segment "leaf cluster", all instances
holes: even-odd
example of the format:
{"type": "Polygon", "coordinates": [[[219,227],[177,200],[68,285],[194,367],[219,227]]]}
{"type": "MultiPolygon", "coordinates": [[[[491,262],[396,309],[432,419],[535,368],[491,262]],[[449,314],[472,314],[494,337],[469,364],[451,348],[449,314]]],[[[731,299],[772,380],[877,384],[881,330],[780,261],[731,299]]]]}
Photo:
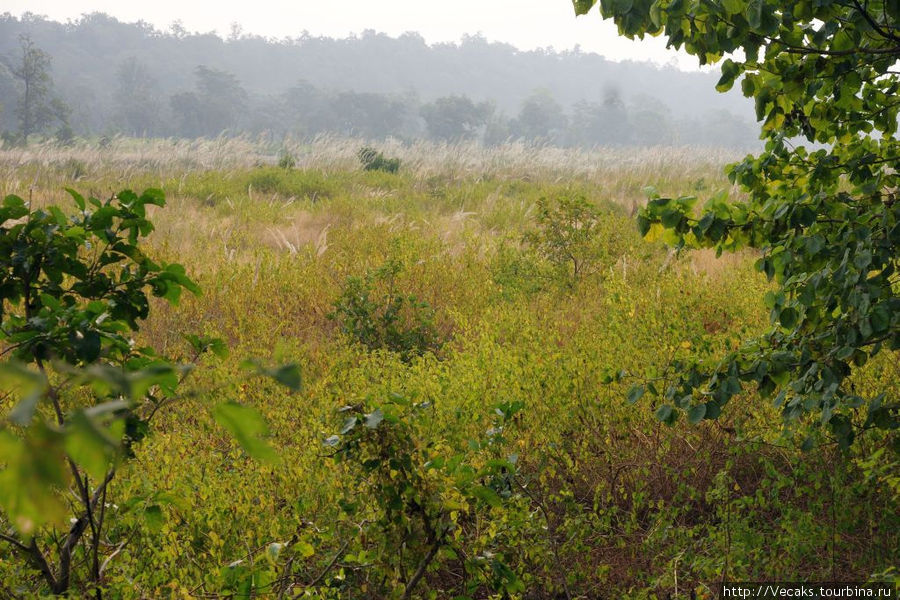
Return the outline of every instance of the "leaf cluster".
{"type": "MultiPolygon", "coordinates": [[[[771,313],[771,331],[714,363],[691,362],[677,367],[684,374],[661,393],[670,404],[659,413],[668,422],[677,416],[671,405],[687,409],[693,420],[717,417],[725,404],[749,383],[774,401],[788,421],[811,420],[846,447],[861,428],[897,429],[900,404],[883,394],[861,395],[850,384],[851,373],[879,353],[900,351],[900,276],[898,272],[900,225],[897,133],[900,83],[895,65],[900,57],[900,6],[890,0],[867,2],[832,0],[784,4],[763,0],[601,0],[601,16],[613,19],[624,36],[664,35],[669,46],[686,50],[704,64],[722,61],[719,91],[729,90],[738,80],[744,95],[754,100],[766,151],[729,167],[728,176],[749,198],[741,202],[728,202],[723,195],[712,198],[698,215],[693,211],[694,198],[652,198],[637,222],[643,235],[660,235],[675,247],[714,247],[718,253],[750,247],[761,254],[756,268],[777,286],[764,300],[771,313]],[[801,144],[805,141],[819,146],[812,150],[801,144]]],[[[591,0],[574,0],[576,14],[587,13],[596,3],[591,0]]]]}

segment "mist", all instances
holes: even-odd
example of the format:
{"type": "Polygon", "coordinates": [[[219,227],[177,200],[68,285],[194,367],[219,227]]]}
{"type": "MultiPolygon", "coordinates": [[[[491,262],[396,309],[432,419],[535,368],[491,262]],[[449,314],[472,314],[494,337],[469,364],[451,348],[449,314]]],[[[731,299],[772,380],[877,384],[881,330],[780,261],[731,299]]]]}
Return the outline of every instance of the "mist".
{"type": "Polygon", "coordinates": [[[176,23],[165,32],[145,23],[125,23],[98,12],[64,24],[31,14],[20,16],[0,15],[0,130],[9,144],[21,133],[22,79],[16,76],[24,39],[48,55],[49,97],[56,103],[36,133],[68,139],[74,136],[209,137],[262,133],[300,138],[329,134],[379,140],[474,141],[490,145],[519,140],[565,147],[687,145],[750,148],[759,146],[750,103],[736,91],[725,94],[715,92],[716,73],[686,72],[645,62],[615,62],[585,51],[523,50],[470,35],[455,43],[428,44],[417,32],[394,37],[372,31],[344,39],[307,36],[274,40],[243,33],[238,25],[224,38],[212,33],[189,32],[176,23]]]}

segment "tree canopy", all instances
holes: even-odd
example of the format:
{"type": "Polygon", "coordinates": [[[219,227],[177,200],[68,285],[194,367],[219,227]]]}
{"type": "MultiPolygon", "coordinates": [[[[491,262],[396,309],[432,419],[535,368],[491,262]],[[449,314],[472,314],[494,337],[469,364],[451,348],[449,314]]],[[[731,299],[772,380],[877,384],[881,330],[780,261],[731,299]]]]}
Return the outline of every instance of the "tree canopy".
{"type": "Polygon", "coordinates": [[[12,69],[12,73],[22,84],[16,108],[20,133],[26,139],[30,134],[42,131],[55,121],[65,124],[67,109],[60,99],[54,96],[52,79],[50,75],[51,57],[44,51],[36,47],[30,37],[24,35],[19,37],[20,47],[20,60],[12,69]]]}
{"type": "MultiPolygon", "coordinates": [[[[846,446],[861,428],[897,429],[898,402],[879,391],[866,393],[853,387],[852,372],[881,352],[900,350],[900,307],[897,245],[900,241],[900,205],[898,201],[898,60],[900,56],[900,4],[895,0],[823,0],[780,3],[761,0],[601,0],[599,14],[612,19],[626,38],[664,35],[669,47],[680,48],[697,57],[701,65],[721,62],[720,92],[739,82],[744,95],[753,99],[766,143],[764,152],[727,168],[730,178],[748,199],[729,202],[722,194],[710,200],[699,214],[693,209],[697,198],[653,198],[638,219],[643,235],[659,235],[678,247],[712,247],[719,253],[746,247],[760,250],[756,267],[777,285],[764,299],[771,312],[771,330],[715,362],[695,360],[670,365],[669,376],[633,391],[636,398],[644,388],[665,398],[657,413],[662,420],[673,421],[681,407],[692,421],[716,418],[728,401],[750,383],[782,409],[786,421],[806,420],[846,446]]],[[[574,0],[576,14],[586,14],[597,4],[594,0],[574,0]]]]}

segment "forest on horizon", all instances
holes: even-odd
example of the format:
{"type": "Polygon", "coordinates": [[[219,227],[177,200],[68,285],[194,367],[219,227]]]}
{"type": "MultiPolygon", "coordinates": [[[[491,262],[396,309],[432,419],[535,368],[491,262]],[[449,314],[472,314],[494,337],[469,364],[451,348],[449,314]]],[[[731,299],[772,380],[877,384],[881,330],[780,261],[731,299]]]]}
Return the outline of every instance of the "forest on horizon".
{"type": "Polygon", "coordinates": [[[427,44],[417,32],[394,37],[370,31],[343,40],[304,34],[294,38],[277,40],[243,33],[238,27],[225,39],[213,33],[190,33],[176,22],[165,32],[145,23],[125,23],[99,12],[63,24],[32,13],[17,17],[7,13],[0,16],[0,128],[9,144],[21,127],[16,113],[23,85],[15,73],[23,55],[23,38],[50,57],[48,71],[58,110],[47,120],[44,133],[60,137],[121,134],[150,137],[205,137],[243,133],[301,137],[330,134],[363,138],[448,141],[475,140],[491,145],[516,139],[562,146],[683,145],[759,148],[758,134],[752,119],[752,105],[738,92],[716,93],[716,73],[687,72],[642,62],[614,62],[592,52],[543,50],[521,51],[508,44],[490,42],[479,35],[465,37],[458,43],[427,44]]]}

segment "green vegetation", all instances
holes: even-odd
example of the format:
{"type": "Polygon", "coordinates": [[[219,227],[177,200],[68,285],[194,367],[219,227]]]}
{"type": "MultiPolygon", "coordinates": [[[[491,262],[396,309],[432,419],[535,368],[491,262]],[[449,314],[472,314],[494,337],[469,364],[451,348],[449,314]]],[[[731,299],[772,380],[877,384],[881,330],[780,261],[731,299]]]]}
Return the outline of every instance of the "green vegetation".
{"type": "Polygon", "coordinates": [[[40,133],[56,122],[60,123],[61,127],[57,135],[61,142],[71,138],[73,134],[67,123],[69,109],[54,93],[52,79],[50,75],[51,57],[44,51],[36,47],[29,36],[23,34],[19,37],[20,47],[20,59],[12,68],[12,73],[21,85],[21,91],[17,99],[15,111],[19,126],[18,133],[20,142],[26,143],[31,134],[40,133]]]}
{"type": "MultiPolygon", "coordinates": [[[[0,11],[0,132],[13,142],[22,125],[14,111],[23,85],[13,71],[20,62],[19,36],[27,35],[52,63],[55,86],[61,100],[71,107],[70,124],[76,137],[119,136],[176,137],[253,135],[275,140],[288,136],[308,140],[326,135],[349,136],[381,145],[390,140],[477,141],[499,146],[511,140],[582,146],[696,145],[742,149],[759,147],[750,104],[737,93],[722,95],[715,93],[716,74],[684,71],[637,62],[619,63],[587,51],[520,50],[473,34],[454,44],[431,44],[414,32],[394,37],[370,30],[344,40],[311,35],[278,40],[238,33],[225,39],[209,32],[188,32],[177,23],[163,31],[143,22],[126,23],[97,11],[61,23],[36,14],[16,16],[0,11]]],[[[54,131],[55,126],[33,131],[31,142],[54,131]]]]}
{"type": "MultiPolygon", "coordinates": [[[[151,347],[136,346],[132,337],[150,310],[147,292],[175,304],[184,290],[200,293],[180,264],[154,263],[137,244],[154,230],[146,215],[148,206],[164,206],[163,192],[151,189],[139,195],[125,189],[104,203],[69,190],[78,212],[69,218],[56,206],[31,210],[19,196],[8,195],[0,208],[2,269],[4,274],[0,288],[0,341],[9,360],[0,364],[6,399],[16,401],[7,415],[7,426],[0,429],[3,469],[0,473],[0,502],[5,528],[0,537],[13,551],[21,566],[29,566],[41,575],[41,588],[56,594],[66,594],[75,579],[77,588],[100,595],[104,568],[100,554],[107,527],[108,490],[125,459],[132,458],[158,412],[178,400],[177,389],[191,369],[191,364],[178,365],[162,357],[151,347]]],[[[222,403],[213,409],[217,419],[232,432],[250,456],[275,458],[273,451],[254,436],[266,432],[258,413],[240,405],[222,403]]],[[[189,335],[193,363],[208,350],[222,357],[227,352],[221,340],[189,335]]],[[[159,511],[158,494],[132,496],[127,503],[151,521],[159,511]]],[[[300,385],[294,368],[289,366],[273,371],[261,371],[294,388],[300,385]]]]}
{"type": "Polygon", "coordinates": [[[383,171],[387,173],[397,173],[399,169],[401,162],[399,158],[385,158],[383,154],[370,147],[362,147],[358,153],[358,157],[364,169],[368,171],[383,171]]]}
{"type": "MultiPolygon", "coordinates": [[[[615,20],[621,33],[630,37],[663,34],[671,45],[697,56],[701,65],[724,59],[718,89],[725,92],[740,78],[743,94],[753,99],[766,143],[765,152],[728,167],[728,176],[748,197],[736,203],[714,194],[699,213],[694,211],[696,197],[653,197],[638,221],[643,235],[661,234],[676,247],[715,248],[717,254],[747,247],[760,250],[755,268],[777,284],[765,297],[772,325],[764,334],[713,360],[677,360],[665,366],[667,372],[646,388],[667,402],[659,411],[660,418],[671,423],[683,408],[691,422],[718,418],[726,405],[748,384],[780,410],[787,424],[811,425],[807,444],[832,439],[844,448],[866,429],[883,430],[882,445],[900,451],[900,402],[884,389],[860,390],[856,385],[853,372],[882,353],[900,351],[900,217],[897,130],[900,104],[893,100],[900,86],[896,65],[900,55],[900,11],[894,2],[801,2],[788,7],[764,0],[693,3],[602,2],[601,15],[615,20]],[[825,146],[811,151],[802,145],[803,141],[825,146]]],[[[595,0],[574,0],[576,13],[589,12],[595,0]]]]}
{"type": "Polygon", "coordinates": [[[351,276],[347,278],[340,296],[334,303],[334,312],[328,316],[338,321],[342,332],[371,350],[384,349],[399,353],[403,361],[408,361],[414,356],[421,356],[430,351],[437,351],[442,344],[434,324],[434,312],[427,302],[421,302],[414,296],[396,289],[396,278],[403,269],[402,263],[395,259],[390,259],[375,271],[368,271],[364,278],[351,276]]]}
{"type": "MultiPolygon", "coordinates": [[[[64,426],[55,425],[51,399],[43,395],[29,429],[17,423],[28,389],[21,384],[0,398],[4,444],[62,443],[40,460],[73,458],[97,490],[110,460],[116,475],[103,489],[103,527],[73,541],[70,582],[74,595],[107,597],[512,598],[604,597],[663,598],[675,593],[708,598],[720,580],[895,578],[900,558],[894,535],[900,525],[895,457],[883,430],[862,431],[848,448],[815,438],[803,448],[808,429],[782,430],[780,409],[762,401],[755,390],[741,390],[716,421],[659,423],[660,400],[634,387],[633,375],[656,377],[647,366],[722,356],[770,326],[762,297],[779,289],[753,268],[760,255],[751,250],[716,259],[709,248],[672,254],[659,242],[642,240],[629,213],[642,198],[641,183],[656,185],[662,197],[701,186],[736,203],[745,199],[712,163],[636,162],[623,155],[603,155],[582,172],[576,155],[553,167],[541,153],[532,155],[533,168],[469,157],[468,171],[418,162],[396,174],[358,169],[351,149],[313,168],[232,167],[227,170],[188,169],[159,161],[110,166],[88,160],[79,164],[79,189],[161,188],[167,207],[148,204],[138,223],[152,220],[157,228],[121,261],[144,255],[177,280],[188,273],[204,295],[185,294],[173,306],[168,286],[146,288],[147,302],[132,326],[113,330],[134,348],[152,348],[171,365],[198,363],[143,434],[125,437],[111,420],[99,422],[118,444],[89,444],[97,429],[78,429],[79,416],[117,394],[114,384],[69,378],[64,352],[94,352],[91,340],[59,346],[50,381],[65,385],[64,426]],[[296,371],[258,368],[270,378],[246,380],[246,356],[268,364],[299,364],[304,383],[299,394],[296,371]],[[568,255],[583,257],[575,277],[568,255]]],[[[71,179],[77,148],[61,151],[58,162],[15,163],[15,175],[0,179],[3,195],[36,181],[31,206],[73,257],[92,257],[71,216],[48,209],[71,179]]],[[[80,510],[77,480],[61,461],[54,494],[14,494],[18,499],[60,498],[66,511],[47,512],[35,542],[45,556],[56,557],[80,510]]],[[[47,579],[16,543],[0,540],[0,591],[31,598],[52,591],[47,579]]],[[[849,374],[858,395],[900,394],[897,351],[886,349],[849,374]]],[[[7,495],[18,486],[1,486],[0,533],[29,548],[30,534],[7,495]]],[[[35,456],[3,447],[2,477],[33,483],[35,471],[10,469],[10,457],[35,456]]],[[[95,309],[51,290],[43,307],[95,309]]],[[[28,323],[59,323],[61,342],[89,331],[69,319],[28,323]]],[[[22,227],[12,214],[2,222],[2,240],[16,239],[22,227]]],[[[143,415],[145,384],[126,414],[143,415]]],[[[18,314],[15,296],[5,291],[4,315],[18,314]]],[[[4,361],[17,342],[4,338],[4,361]]],[[[99,327],[120,322],[112,313],[99,327]]]]}

